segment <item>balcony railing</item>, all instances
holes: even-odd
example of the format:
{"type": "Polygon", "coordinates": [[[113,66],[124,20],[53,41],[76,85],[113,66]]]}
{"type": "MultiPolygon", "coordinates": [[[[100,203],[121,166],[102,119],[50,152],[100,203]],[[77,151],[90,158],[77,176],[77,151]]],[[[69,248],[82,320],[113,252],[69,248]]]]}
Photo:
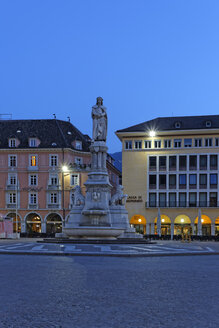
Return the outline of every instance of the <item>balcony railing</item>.
{"type": "Polygon", "coordinates": [[[60,205],[58,204],[48,204],[48,208],[51,209],[59,209],[60,207],[60,205]]]}
{"type": "Polygon", "coordinates": [[[175,201],[169,202],[162,202],[156,201],[158,202],[146,202],[145,205],[146,208],[159,208],[157,207],[164,208],[175,208],[173,207],[182,208],[188,208],[192,207],[195,208],[199,207],[212,208],[210,207],[215,208],[219,207],[219,202],[215,201],[198,201],[195,203],[187,201],[183,202],[184,201],[178,202],[173,202],[175,201]]]}

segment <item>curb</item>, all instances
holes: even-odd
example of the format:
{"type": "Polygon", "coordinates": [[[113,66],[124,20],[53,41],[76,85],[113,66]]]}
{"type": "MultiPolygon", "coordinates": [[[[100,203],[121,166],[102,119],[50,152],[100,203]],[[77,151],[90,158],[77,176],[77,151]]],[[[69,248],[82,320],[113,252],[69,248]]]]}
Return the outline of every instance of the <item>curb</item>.
{"type": "Polygon", "coordinates": [[[109,254],[105,253],[94,253],[90,252],[84,253],[62,252],[42,252],[34,251],[36,252],[30,251],[0,251],[0,255],[29,255],[58,256],[95,256],[116,257],[157,257],[186,256],[215,255],[219,255],[219,252],[195,252],[175,253],[171,253],[141,254],[121,254],[123,253],[117,254],[113,253],[109,254]]]}

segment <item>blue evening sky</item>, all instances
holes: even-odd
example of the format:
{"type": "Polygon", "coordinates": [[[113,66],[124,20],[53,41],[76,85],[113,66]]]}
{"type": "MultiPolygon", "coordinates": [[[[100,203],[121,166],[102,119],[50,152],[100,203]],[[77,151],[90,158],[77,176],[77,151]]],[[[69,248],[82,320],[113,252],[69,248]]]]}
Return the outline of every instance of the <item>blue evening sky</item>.
{"type": "Polygon", "coordinates": [[[11,113],[14,119],[52,118],[54,112],[58,119],[66,120],[69,115],[72,123],[84,133],[91,135],[91,108],[95,103],[97,96],[102,96],[108,111],[109,126],[108,139],[109,152],[121,151],[121,144],[115,135],[114,131],[160,116],[219,114],[219,0],[70,0],[0,0],[0,113],[11,113]]]}

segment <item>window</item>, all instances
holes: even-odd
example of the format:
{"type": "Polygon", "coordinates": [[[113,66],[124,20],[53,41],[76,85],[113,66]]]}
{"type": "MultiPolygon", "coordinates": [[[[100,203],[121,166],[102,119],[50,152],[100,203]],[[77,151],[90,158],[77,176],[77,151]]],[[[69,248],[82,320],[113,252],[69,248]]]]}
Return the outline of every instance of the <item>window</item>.
{"type": "Polygon", "coordinates": [[[9,185],[16,185],[17,183],[17,176],[14,174],[10,174],[9,177],[8,181],[9,185]]]}
{"type": "Polygon", "coordinates": [[[9,204],[16,204],[16,193],[9,193],[9,204]]]}
{"type": "Polygon", "coordinates": [[[218,147],[219,147],[219,138],[215,138],[215,146],[218,147]]]}
{"type": "Polygon", "coordinates": [[[50,155],[50,166],[53,167],[57,167],[58,165],[58,155],[50,155]]]}
{"type": "Polygon", "coordinates": [[[189,158],[189,169],[192,170],[197,170],[197,156],[195,155],[190,155],[189,158]]]}
{"type": "Polygon", "coordinates": [[[179,156],[179,170],[184,171],[188,170],[187,169],[187,157],[185,156],[179,156]]]}
{"type": "Polygon", "coordinates": [[[37,166],[37,156],[35,155],[31,155],[30,158],[30,166],[33,167],[37,166]]]}
{"type": "Polygon", "coordinates": [[[166,169],[166,156],[160,156],[159,159],[159,170],[161,171],[165,171],[166,169]]]}
{"type": "Polygon", "coordinates": [[[186,207],[186,193],[179,193],[179,206],[182,207],[186,207]]]}
{"type": "Polygon", "coordinates": [[[29,204],[32,205],[36,205],[37,203],[37,193],[35,193],[31,192],[29,195],[29,204]]]}
{"type": "Polygon", "coordinates": [[[156,189],[156,175],[149,175],[149,188],[152,189],[156,189]]]}
{"type": "Polygon", "coordinates": [[[196,203],[197,195],[196,193],[189,193],[189,207],[196,207],[196,203]]]}
{"type": "Polygon", "coordinates": [[[210,155],[210,170],[217,170],[218,166],[218,162],[217,155],[210,155]]]}
{"type": "Polygon", "coordinates": [[[212,138],[206,138],[205,141],[205,147],[212,147],[212,138]]]}
{"type": "Polygon", "coordinates": [[[71,174],[71,178],[70,182],[71,186],[78,185],[79,185],[79,175],[77,174],[71,174]]]}
{"type": "Polygon", "coordinates": [[[37,184],[37,175],[35,174],[30,174],[29,177],[29,185],[32,186],[36,186],[37,184]]]}
{"type": "Polygon", "coordinates": [[[180,139],[174,139],[174,148],[181,148],[181,146],[182,140],[180,139]]]}
{"type": "Polygon", "coordinates": [[[50,178],[50,184],[54,186],[57,186],[58,184],[58,176],[56,175],[51,175],[50,178]]]}
{"type": "Polygon", "coordinates": [[[166,175],[162,174],[160,174],[159,177],[159,189],[166,189],[166,175]]]}
{"type": "Polygon", "coordinates": [[[156,171],[156,157],[154,156],[150,157],[149,158],[149,170],[152,171],[156,171]]]}
{"type": "Polygon", "coordinates": [[[174,174],[170,174],[169,177],[169,189],[175,189],[176,187],[176,175],[174,174]]]}
{"type": "Polygon", "coordinates": [[[77,157],[75,158],[75,162],[78,166],[79,165],[83,164],[83,159],[81,157],[77,157]]]}
{"type": "Polygon", "coordinates": [[[36,138],[30,138],[29,141],[29,147],[36,147],[37,145],[37,143],[36,138]]]}
{"type": "Polygon", "coordinates": [[[10,138],[9,141],[9,147],[12,148],[16,147],[16,139],[14,138],[10,138]]]}
{"type": "Polygon", "coordinates": [[[132,142],[130,139],[129,141],[125,141],[125,149],[127,150],[132,149],[132,142]]]}
{"type": "Polygon", "coordinates": [[[210,207],[216,207],[217,205],[217,192],[210,192],[210,197],[209,198],[210,202],[209,206],[210,204],[210,207]]]}
{"type": "Polygon", "coordinates": [[[162,207],[166,207],[166,193],[160,193],[159,196],[159,206],[162,207]]]}
{"type": "Polygon", "coordinates": [[[175,122],[175,128],[179,129],[181,127],[181,123],[179,122],[175,122]]]}
{"type": "Polygon", "coordinates": [[[164,148],[171,148],[171,140],[164,140],[164,148]]]}
{"type": "Polygon", "coordinates": [[[144,142],[145,146],[146,149],[150,149],[151,147],[151,141],[148,140],[144,142]]]}
{"type": "Polygon", "coordinates": [[[169,156],[169,170],[171,171],[175,171],[176,169],[176,156],[169,156]]]}
{"type": "Polygon", "coordinates": [[[206,121],[206,127],[211,127],[211,121],[206,121]]]}
{"type": "Polygon", "coordinates": [[[58,202],[58,200],[57,193],[51,193],[50,196],[50,203],[53,204],[57,204],[58,202]]]}
{"type": "Polygon", "coordinates": [[[75,144],[77,150],[82,150],[82,142],[80,141],[76,141],[75,144]]]}
{"type": "Polygon", "coordinates": [[[184,139],[184,147],[192,147],[192,139],[184,139]]]}
{"type": "Polygon", "coordinates": [[[186,187],[186,174],[180,174],[179,177],[179,188],[181,189],[185,189],[186,187]]]}
{"type": "Polygon", "coordinates": [[[176,207],[176,193],[169,193],[169,207],[176,207]]]}
{"type": "Polygon", "coordinates": [[[197,147],[202,147],[202,139],[200,138],[198,138],[194,140],[194,146],[197,147]]]}
{"type": "Polygon", "coordinates": [[[156,193],[149,193],[149,207],[156,207],[156,193]]]}
{"type": "Polygon", "coordinates": [[[210,174],[210,187],[213,188],[217,188],[217,187],[218,181],[217,183],[218,178],[217,174],[210,174]]]}
{"type": "Polygon", "coordinates": [[[200,155],[200,170],[207,170],[207,155],[200,155]]]}
{"type": "Polygon", "coordinates": [[[190,188],[196,188],[197,182],[197,175],[195,174],[189,174],[189,184],[190,188]]]}
{"type": "Polygon", "coordinates": [[[207,174],[200,174],[199,177],[199,185],[200,189],[206,189],[207,187],[207,174]]]}
{"type": "Polygon", "coordinates": [[[207,193],[205,192],[200,192],[199,195],[199,206],[202,207],[206,207],[207,205],[207,193]]]}
{"type": "Polygon", "coordinates": [[[142,147],[142,141],[135,141],[134,143],[135,149],[141,149],[142,147]]]}
{"type": "Polygon", "coordinates": [[[9,166],[12,167],[16,167],[17,165],[17,159],[16,155],[9,155],[9,166]]]}
{"type": "Polygon", "coordinates": [[[155,140],[154,143],[154,148],[161,148],[161,140],[155,140]]]}

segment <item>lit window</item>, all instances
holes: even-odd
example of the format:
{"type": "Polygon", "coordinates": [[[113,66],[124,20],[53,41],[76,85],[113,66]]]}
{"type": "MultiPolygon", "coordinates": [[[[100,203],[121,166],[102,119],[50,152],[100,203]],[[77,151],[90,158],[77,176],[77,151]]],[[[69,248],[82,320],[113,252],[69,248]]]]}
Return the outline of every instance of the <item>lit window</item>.
{"type": "Polygon", "coordinates": [[[31,155],[30,158],[30,166],[34,167],[37,166],[37,156],[35,155],[31,155]]]}

